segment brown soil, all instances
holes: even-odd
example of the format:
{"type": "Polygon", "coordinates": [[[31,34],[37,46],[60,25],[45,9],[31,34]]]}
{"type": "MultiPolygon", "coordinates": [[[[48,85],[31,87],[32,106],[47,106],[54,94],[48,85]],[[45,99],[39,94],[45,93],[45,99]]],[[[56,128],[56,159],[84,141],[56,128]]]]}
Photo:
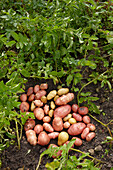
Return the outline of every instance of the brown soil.
{"type": "MultiPolygon", "coordinates": [[[[23,134],[21,141],[21,148],[22,149],[18,150],[17,144],[15,141],[15,145],[11,145],[10,147],[3,151],[2,156],[1,154],[2,162],[2,166],[1,170],[35,170],[38,163],[40,154],[45,150],[47,149],[47,145],[46,147],[39,146],[41,145],[32,146],[27,142],[24,131],[23,134]]],[[[102,164],[102,170],[110,170],[113,165],[113,145],[111,149],[108,143],[102,144],[102,143],[106,138],[106,137],[110,135],[108,129],[106,128],[101,124],[95,120],[91,118],[91,122],[95,124],[96,128],[96,136],[91,142],[87,142],[83,139],[83,145],[79,147],[74,147],[84,152],[88,152],[89,149],[95,149],[96,146],[101,145],[102,149],[99,151],[94,151],[93,157],[97,158],[105,162],[105,163],[102,164]]],[[[96,103],[100,108],[103,111],[98,115],[93,113],[92,115],[94,116],[105,124],[109,123],[110,120],[113,120],[113,92],[108,92],[110,91],[106,88],[97,88],[100,87],[100,83],[99,85],[90,84],[92,85],[86,87],[84,90],[87,91],[91,91],[94,97],[95,96],[96,96],[100,98],[96,103]],[[105,115],[102,115],[104,111],[105,115]]],[[[46,82],[48,83],[49,87],[47,91],[48,92],[54,89],[56,89],[57,85],[56,87],[53,83],[52,80],[34,80],[30,79],[26,85],[25,84],[26,90],[31,86],[33,86],[36,84],[40,84],[46,82]]],[[[45,164],[52,161],[52,158],[47,158],[49,157],[45,156],[42,159],[41,164],[39,170],[45,170],[45,164]]],[[[79,152],[73,153],[73,152],[69,154],[75,154],[77,157],[81,155],[79,152]]],[[[113,123],[109,125],[110,130],[113,132],[113,123]]],[[[57,140],[51,140],[51,143],[56,143],[57,145],[57,140]]],[[[74,103],[76,103],[76,96],[73,102],[74,103]]]]}

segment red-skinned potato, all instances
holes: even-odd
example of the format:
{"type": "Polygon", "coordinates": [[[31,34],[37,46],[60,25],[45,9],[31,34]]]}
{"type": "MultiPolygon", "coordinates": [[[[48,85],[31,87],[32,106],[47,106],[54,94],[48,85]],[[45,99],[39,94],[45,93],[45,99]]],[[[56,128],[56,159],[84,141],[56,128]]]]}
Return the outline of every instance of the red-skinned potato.
{"type": "Polygon", "coordinates": [[[66,130],[67,129],[70,127],[70,123],[67,121],[68,122],[64,122],[63,126],[66,130]]]}
{"type": "Polygon", "coordinates": [[[88,112],[88,108],[84,106],[78,108],[78,113],[81,115],[86,115],[88,112]]]}
{"type": "Polygon", "coordinates": [[[44,124],[45,123],[49,123],[51,120],[52,119],[48,116],[45,116],[43,119],[44,124]]]}
{"type": "Polygon", "coordinates": [[[35,124],[35,120],[31,118],[27,119],[27,120],[24,125],[24,130],[26,130],[24,131],[31,130],[34,128],[35,124]]]}
{"type": "Polygon", "coordinates": [[[45,104],[44,108],[42,109],[44,109],[44,113],[47,115],[49,112],[49,105],[45,104]]]}
{"type": "Polygon", "coordinates": [[[33,101],[35,97],[35,95],[33,94],[31,94],[28,99],[29,102],[33,101]]]}
{"type": "Polygon", "coordinates": [[[34,112],[35,117],[39,120],[42,120],[44,116],[44,110],[41,108],[35,108],[33,112],[34,112]]]}
{"type": "Polygon", "coordinates": [[[88,129],[90,128],[86,127],[81,134],[81,138],[84,139],[85,139],[87,135],[88,135],[90,130],[88,129]]]}
{"type": "Polygon", "coordinates": [[[91,123],[90,122],[90,117],[86,115],[87,116],[83,116],[83,122],[87,124],[91,123]]]}
{"type": "Polygon", "coordinates": [[[62,118],[58,117],[55,117],[53,120],[52,125],[55,131],[62,131],[63,127],[63,122],[62,118]]]}
{"type": "Polygon", "coordinates": [[[44,131],[40,132],[40,134],[38,136],[38,142],[37,143],[42,146],[48,145],[50,141],[50,139],[48,135],[45,131],[44,131]]]}
{"type": "MultiPolygon", "coordinates": [[[[54,155],[53,154],[52,158],[57,158],[55,157],[61,156],[62,151],[60,149],[56,154],[56,156],[54,155]]],[[[54,144],[50,144],[48,147],[49,149],[50,146],[54,147],[58,147],[58,146],[54,144]]]]}
{"type": "Polygon", "coordinates": [[[54,113],[54,117],[59,117],[63,118],[68,115],[71,111],[71,106],[67,104],[68,105],[61,106],[55,109],[54,113]]]}
{"type": "Polygon", "coordinates": [[[76,123],[71,125],[68,130],[68,134],[72,135],[73,136],[81,134],[84,129],[86,126],[84,123],[80,122],[81,123],[76,123]]]}
{"type": "Polygon", "coordinates": [[[81,146],[82,144],[82,140],[81,139],[77,137],[73,137],[72,139],[76,139],[74,143],[75,146],[81,146]]]}
{"type": "Polygon", "coordinates": [[[34,104],[38,107],[42,107],[43,106],[43,102],[40,101],[42,100],[34,100],[34,104]]]}
{"type": "Polygon", "coordinates": [[[86,141],[88,141],[88,142],[92,140],[95,136],[96,134],[94,132],[90,132],[86,137],[86,141]]]}
{"type": "Polygon", "coordinates": [[[40,86],[39,85],[35,85],[34,88],[34,93],[36,93],[40,90],[40,86]]]}
{"type": "Polygon", "coordinates": [[[39,124],[38,124],[34,127],[34,131],[37,133],[35,134],[38,134],[43,131],[43,126],[39,124]]]}
{"type": "Polygon", "coordinates": [[[88,125],[87,123],[87,127],[91,130],[89,131],[95,131],[96,128],[94,124],[90,123],[88,125]]]}
{"type": "Polygon", "coordinates": [[[58,137],[59,133],[60,132],[52,132],[48,134],[48,135],[50,139],[54,139],[58,137]]]}
{"type": "Polygon", "coordinates": [[[45,130],[45,131],[49,132],[53,132],[54,130],[52,126],[48,123],[44,123],[43,126],[43,127],[45,130]]]}
{"type": "Polygon", "coordinates": [[[27,96],[30,96],[33,92],[33,87],[29,87],[27,91],[27,96]]]}
{"type": "Polygon", "coordinates": [[[82,121],[82,116],[80,114],[74,113],[72,114],[73,118],[75,118],[76,121],[82,121]]]}
{"type": "Polygon", "coordinates": [[[27,94],[23,94],[20,96],[20,100],[23,102],[27,101],[27,94]]]}
{"type": "Polygon", "coordinates": [[[44,83],[40,85],[40,89],[42,90],[46,90],[48,88],[48,84],[46,83],[44,83]]]}
{"type": "Polygon", "coordinates": [[[35,98],[35,100],[40,100],[42,96],[45,96],[47,92],[44,90],[40,90],[36,93],[35,98]]]}
{"type": "Polygon", "coordinates": [[[36,134],[34,130],[29,130],[25,132],[27,133],[26,134],[27,140],[30,144],[35,146],[37,143],[37,139],[36,134]]]}
{"type": "Polygon", "coordinates": [[[55,104],[58,105],[64,105],[68,103],[74,99],[74,94],[73,93],[69,93],[65,95],[63,95],[57,99],[56,98],[55,104]]]}
{"type": "Polygon", "coordinates": [[[21,103],[19,109],[20,107],[21,112],[27,112],[29,109],[29,104],[27,102],[23,102],[21,103]]]}
{"type": "Polygon", "coordinates": [[[79,106],[77,104],[73,104],[72,106],[72,110],[75,114],[78,110],[79,106]]]}

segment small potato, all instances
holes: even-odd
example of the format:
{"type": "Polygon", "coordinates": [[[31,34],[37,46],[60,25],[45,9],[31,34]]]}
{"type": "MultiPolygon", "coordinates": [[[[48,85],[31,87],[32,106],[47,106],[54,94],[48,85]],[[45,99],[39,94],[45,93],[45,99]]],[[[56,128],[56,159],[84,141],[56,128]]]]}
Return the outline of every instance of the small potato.
{"type": "Polygon", "coordinates": [[[47,92],[44,90],[40,90],[36,93],[35,98],[35,100],[40,100],[42,96],[45,96],[47,92]]]}
{"type": "Polygon", "coordinates": [[[29,95],[33,94],[33,87],[29,87],[27,91],[27,96],[31,96],[29,95]]]}
{"type": "Polygon", "coordinates": [[[53,119],[52,126],[53,127],[55,131],[62,131],[63,129],[63,122],[62,118],[58,117],[56,117],[53,119]]]}
{"type": "Polygon", "coordinates": [[[23,102],[26,102],[27,100],[27,94],[23,94],[20,96],[20,100],[23,102]]]}
{"type": "Polygon", "coordinates": [[[88,135],[90,130],[89,129],[87,126],[83,131],[81,135],[81,138],[84,139],[85,139],[87,135],[88,135]]]}
{"type": "Polygon", "coordinates": [[[55,109],[55,105],[53,101],[51,101],[50,105],[51,109],[55,110],[53,109],[55,109]]]}
{"type": "Polygon", "coordinates": [[[88,112],[88,108],[84,106],[78,108],[78,113],[81,115],[86,115],[88,112]]]}
{"type": "Polygon", "coordinates": [[[28,99],[29,102],[33,101],[35,97],[35,95],[33,94],[31,94],[28,99]]]}
{"type": "Polygon", "coordinates": [[[87,116],[83,116],[83,122],[87,124],[91,123],[90,122],[90,117],[86,115],[87,116]]]}
{"type": "Polygon", "coordinates": [[[60,95],[60,96],[68,93],[69,91],[69,89],[67,88],[62,88],[58,90],[58,95],[60,95]]]}
{"type": "Polygon", "coordinates": [[[54,112],[55,111],[51,109],[51,111],[50,109],[48,115],[51,117],[53,117],[54,112]]]}
{"type": "Polygon", "coordinates": [[[63,126],[66,130],[67,129],[70,127],[70,123],[66,121],[67,122],[64,122],[63,126]]]}
{"type": "Polygon", "coordinates": [[[72,107],[72,111],[75,113],[77,113],[79,106],[77,104],[73,104],[72,107]]]}
{"type": "Polygon", "coordinates": [[[88,142],[92,140],[95,136],[96,134],[94,132],[90,132],[86,137],[86,141],[88,141],[88,142]]]}
{"type": "Polygon", "coordinates": [[[58,145],[60,146],[64,144],[64,143],[68,141],[69,137],[69,134],[67,132],[63,131],[59,133],[58,138],[58,145]]]}
{"type": "Polygon", "coordinates": [[[57,105],[65,105],[74,99],[74,93],[69,93],[65,95],[63,95],[56,100],[55,103],[57,105]]]}
{"type": "Polygon", "coordinates": [[[48,84],[46,83],[44,83],[40,85],[40,89],[42,90],[46,90],[48,88],[48,84]]]}
{"type": "Polygon", "coordinates": [[[68,114],[67,116],[63,118],[63,121],[68,121],[71,117],[72,119],[72,114],[68,114]]]}
{"type": "Polygon", "coordinates": [[[89,131],[95,131],[96,128],[94,124],[90,123],[88,125],[87,123],[87,127],[91,130],[89,131]]]}
{"type": "Polygon", "coordinates": [[[34,104],[38,107],[39,107],[43,106],[43,102],[40,101],[42,100],[34,100],[34,104]]]}
{"type": "Polygon", "coordinates": [[[33,110],[35,116],[38,120],[42,120],[44,116],[44,110],[41,108],[35,108],[34,112],[33,110]]]}
{"type": "Polygon", "coordinates": [[[59,97],[57,94],[54,98],[54,101],[56,101],[59,97]]]}
{"type": "Polygon", "coordinates": [[[54,113],[54,117],[59,117],[63,118],[67,116],[71,111],[71,106],[67,104],[68,105],[61,106],[55,109],[54,113]]]}
{"type": "Polygon", "coordinates": [[[41,99],[41,100],[44,104],[47,103],[47,97],[46,96],[42,96],[41,99]]]}
{"type": "Polygon", "coordinates": [[[60,132],[52,132],[48,134],[48,135],[50,139],[54,139],[58,137],[59,133],[60,132]]]}
{"type": "Polygon", "coordinates": [[[76,145],[74,146],[81,146],[82,144],[82,140],[81,139],[77,137],[73,137],[72,139],[76,139],[74,144],[76,145]]]}
{"type": "Polygon", "coordinates": [[[34,105],[34,100],[31,104],[31,111],[35,111],[34,110],[36,107],[35,103],[34,105]]]}
{"type": "Polygon", "coordinates": [[[43,131],[43,126],[39,124],[38,124],[34,127],[34,131],[37,133],[35,134],[38,134],[43,131]]]}
{"type": "Polygon", "coordinates": [[[74,113],[72,114],[73,118],[75,118],[76,121],[80,121],[81,122],[82,120],[82,116],[80,114],[74,113]]]}
{"type": "Polygon", "coordinates": [[[36,93],[40,90],[40,86],[39,85],[35,85],[34,88],[34,93],[36,93]]]}
{"type": "Polygon", "coordinates": [[[45,123],[49,123],[51,120],[50,116],[46,116],[44,117],[43,118],[43,122],[45,123]]]}
{"type": "Polygon", "coordinates": [[[24,125],[24,130],[26,130],[24,131],[31,130],[34,128],[35,124],[35,120],[31,118],[27,119],[27,120],[24,125]]]}
{"type": "Polygon", "coordinates": [[[50,141],[50,139],[48,135],[45,131],[42,131],[38,136],[38,142],[37,143],[42,146],[48,145],[50,141]]]}
{"type": "Polygon", "coordinates": [[[56,96],[57,92],[56,90],[52,90],[52,92],[51,90],[47,96],[47,100],[50,100],[56,96]]]}
{"type": "Polygon", "coordinates": [[[48,132],[53,132],[54,130],[52,126],[48,123],[44,123],[43,126],[44,129],[48,132]]]}
{"type": "Polygon", "coordinates": [[[71,118],[68,120],[70,124],[72,124],[76,123],[76,120],[73,118],[71,118]]]}
{"type": "Polygon", "coordinates": [[[26,133],[27,140],[30,144],[35,146],[37,144],[37,140],[36,133],[34,130],[27,130],[26,133]]]}
{"type": "Polygon", "coordinates": [[[69,127],[68,131],[68,135],[69,134],[73,136],[75,136],[81,134],[84,129],[85,129],[86,125],[84,123],[80,122],[78,123],[73,124],[69,127]]]}
{"type": "Polygon", "coordinates": [[[22,113],[23,112],[27,112],[29,109],[29,104],[26,102],[22,102],[19,107],[22,113]]]}
{"type": "Polygon", "coordinates": [[[46,104],[43,108],[44,109],[44,113],[47,115],[49,112],[49,105],[46,104]]]}

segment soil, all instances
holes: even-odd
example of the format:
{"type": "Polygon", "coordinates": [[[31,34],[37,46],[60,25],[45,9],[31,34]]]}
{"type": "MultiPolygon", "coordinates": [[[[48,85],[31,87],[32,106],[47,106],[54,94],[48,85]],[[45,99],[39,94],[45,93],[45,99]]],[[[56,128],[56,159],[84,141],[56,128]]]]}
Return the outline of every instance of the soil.
{"type": "MultiPolygon", "coordinates": [[[[40,154],[45,150],[46,150],[48,146],[41,146],[37,144],[36,146],[32,146],[27,142],[26,137],[24,131],[23,134],[21,141],[21,148],[20,150],[18,149],[16,141],[14,145],[10,145],[6,150],[5,149],[1,155],[2,161],[2,165],[1,170],[35,170],[37,166],[39,159],[40,154]]],[[[107,136],[110,136],[108,129],[91,117],[91,121],[94,125],[95,123],[96,128],[95,132],[96,134],[95,138],[91,141],[87,143],[84,139],[82,146],[78,147],[74,147],[84,152],[89,152],[89,150],[93,149],[94,153],[89,154],[95,158],[99,159],[105,163],[101,164],[101,169],[104,170],[110,170],[113,166],[113,145],[111,148],[108,143],[102,144],[102,140],[103,142],[105,140],[107,136]],[[96,147],[98,148],[96,151],[96,147]]],[[[100,114],[98,114],[92,113],[92,115],[105,124],[108,124],[112,119],[113,121],[113,92],[109,92],[108,87],[100,88],[100,84],[94,85],[95,84],[91,84],[88,86],[83,90],[92,92],[92,95],[95,96],[99,97],[99,99],[95,104],[99,106],[102,111],[100,114]]],[[[47,92],[57,88],[56,84],[55,86],[52,80],[43,80],[29,79],[25,86],[26,90],[31,86],[32,86],[46,82],[48,83],[48,88],[47,92]]],[[[41,164],[39,168],[39,170],[46,170],[45,165],[48,162],[50,162],[54,159],[47,157],[49,156],[44,156],[42,159],[41,164]]],[[[75,154],[78,158],[81,154],[82,153],[72,151],[70,154],[75,154]]],[[[110,128],[111,132],[113,132],[113,123],[111,123],[108,127],[110,128]]],[[[57,139],[55,140],[51,140],[50,144],[51,143],[53,143],[57,144],[57,139]]],[[[76,95],[75,98],[72,103],[76,103],[76,95]]],[[[96,161],[95,164],[97,163],[96,161]]]]}

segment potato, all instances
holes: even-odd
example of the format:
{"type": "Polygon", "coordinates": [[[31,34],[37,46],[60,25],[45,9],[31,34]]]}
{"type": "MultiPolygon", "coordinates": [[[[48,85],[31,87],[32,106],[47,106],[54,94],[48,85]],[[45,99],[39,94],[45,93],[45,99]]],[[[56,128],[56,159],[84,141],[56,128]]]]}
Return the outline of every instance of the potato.
{"type": "Polygon", "coordinates": [[[44,109],[44,113],[47,115],[49,112],[49,105],[46,104],[43,109],[44,109]]]}
{"type": "Polygon", "coordinates": [[[54,98],[54,101],[57,101],[55,100],[59,98],[59,97],[57,94],[54,98]]]}
{"type": "Polygon", "coordinates": [[[33,92],[33,87],[29,87],[27,91],[27,96],[30,96],[33,92]]]}
{"type": "Polygon", "coordinates": [[[96,128],[94,124],[90,123],[88,125],[87,123],[87,127],[91,130],[89,131],[95,131],[96,128]]]}
{"type": "Polygon", "coordinates": [[[86,141],[88,141],[88,142],[92,140],[95,136],[96,134],[94,132],[90,132],[86,137],[86,141]]]}
{"type": "Polygon", "coordinates": [[[76,123],[76,120],[73,118],[71,118],[68,120],[70,124],[72,124],[76,123]]]}
{"type": "Polygon", "coordinates": [[[43,126],[39,124],[38,124],[34,127],[34,131],[37,133],[35,134],[38,134],[43,131],[43,126]]]}
{"type": "Polygon", "coordinates": [[[45,131],[42,131],[38,136],[38,142],[37,143],[42,146],[48,145],[50,141],[50,139],[48,135],[45,131]]]}
{"type": "Polygon", "coordinates": [[[24,125],[24,130],[26,130],[24,131],[31,130],[34,128],[35,124],[35,120],[31,118],[27,119],[27,120],[24,125]]]}
{"type": "Polygon", "coordinates": [[[84,106],[78,108],[78,113],[81,115],[86,115],[88,112],[88,108],[84,106]]]}
{"type": "Polygon", "coordinates": [[[50,139],[54,139],[58,137],[59,133],[60,132],[51,132],[53,133],[49,133],[48,135],[50,139]]]}
{"type": "Polygon", "coordinates": [[[35,146],[37,143],[37,139],[36,134],[34,130],[27,130],[26,133],[27,140],[30,144],[35,146]]]}
{"type": "Polygon", "coordinates": [[[28,99],[29,102],[33,101],[35,97],[35,95],[33,94],[31,94],[28,99]]]}
{"type": "Polygon", "coordinates": [[[27,100],[27,94],[23,94],[20,96],[20,100],[23,102],[26,102],[27,100]]]}
{"type": "Polygon", "coordinates": [[[75,146],[81,146],[83,142],[82,141],[81,139],[77,137],[73,137],[72,139],[76,139],[74,143],[75,146]]]}
{"type": "Polygon", "coordinates": [[[53,109],[55,109],[55,105],[53,101],[51,101],[50,105],[51,109],[55,110],[53,109]]]}
{"type": "Polygon", "coordinates": [[[51,90],[47,96],[47,100],[50,100],[56,96],[57,92],[56,90],[52,90],[52,92],[51,90]]]}
{"type": "Polygon", "coordinates": [[[35,111],[34,110],[36,107],[35,103],[34,105],[34,100],[31,104],[31,111],[35,111]]]}
{"type": "Polygon", "coordinates": [[[73,104],[72,107],[72,111],[75,113],[77,113],[79,106],[77,104],[73,104]]]}
{"type": "Polygon", "coordinates": [[[58,90],[58,95],[60,95],[60,96],[68,93],[69,91],[69,89],[67,88],[62,88],[58,90]]]}
{"type": "Polygon", "coordinates": [[[50,116],[46,116],[44,117],[43,118],[43,122],[45,123],[49,123],[51,120],[50,116]]]}
{"type": "Polygon", "coordinates": [[[44,123],[43,126],[44,129],[48,132],[53,132],[54,130],[52,126],[48,123],[44,123]]]}
{"type": "Polygon", "coordinates": [[[68,103],[74,99],[74,93],[67,93],[69,94],[63,95],[57,99],[56,98],[55,104],[58,105],[64,105],[68,103]]]}
{"type": "Polygon", "coordinates": [[[48,84],[46,83],[44,83],[40,85],[40,89],[42,90],[46,90],[48,88],[48,84]]]}
{"type": "Polygon", "coordinates": [[[90,128],[86,127],[81,134],[81,138],[84,139],[85,139],[87,135],[88,135],[90,130],[88,129],[90,128]]]}
{"type": "Polygon", "coordinates": [[[64,131],[62,131],[58,136],[58,145],[60,146],[64,144],[64,143],[68,141],[69,137],[68,133],[64,131]]]}
{"type": "Polygon", "coordinates": [[[44,116],[44,110],[41,108],[35,108],[34,113],[35,117],[39,120],[42,120],[44,116]]]}
{"type": "Polygon", "coordinates": [[[81,123],[76,123],[71,125],[68,130],[68,133],[73,136],[81,134],[84,129],[85,129],[86,125],[84,123],[80,122],[81,123]]]}
{"type": "Polygon", "coordinates": [[[67,116],[63,118],[63,121],[68,121],[72,116],[72,114],[68,114],[67,116]]]}
{"type": "Polygon", "coordinates": [[[63,127],[63,122],[62,118],[58,117],[55,117],[53,120],[52,125],[55,131],[62,131],[63,127]]]}
{"type": "Polygon", "coordinates": [[[90,122],[90,117],[86,115],[87,116],[83,116],[83,122],[87,124],[91,123],[90,122]]]}
{"type": "Polygon", "coordinates": [[[63,118],[67,116],[71,111],[71,106],[67,104],[68,105],[62,106],[61,106],[55,109],[54,113],[54,117],[59,117],[63,118]]]}
{"type": "Polygon", "coordinates": [[[70,123],[66,121],[67,122],[64,122],[63,126],[66,130],[67,129],[70,127],[70,123]]]}
{"type": "Polygon", "coordinates": [[[50,109],[48,115],[51,117],[53,117],[54,112],[55,111],[51,109],[51,111],[50,109]]]}
{"type": "Polygon", "coordinates": [[[36,93],[40,90],[40,86],[39,85],[35,85],[34,88],[34,93],[36,93]]]}
{"type": "Polygon", "coordinates": [[[74,113],[72,114],[73,118],[75,118],[76,121],[82,121],[82,116],[80,114],[74,113]]]}
{"type": "Polygon", "coordinates": [[[47,103],[47,97],[46,96],[42,96],[41,99],[41,100],[44,104],[47,103]]]}
{"type": "Polygon", "coordinates": [[[43,102],[40,101],[42,100],[34,100],[34,104],[38,107],[39,107],[43,106],[43,102]]]}
{"type": "Polygon", "coordinates": [[[26,102],[22,102],[19,107],[22,113],[23,112],[27,112],[29,109],[29,104],[26,102]]]}
{"type": "Polygon", "coordinates": [[[35,95],[35,100],[40,100],[42,96],[45,96],[47,92],[44,90],[39,90],[35,95]]]}

